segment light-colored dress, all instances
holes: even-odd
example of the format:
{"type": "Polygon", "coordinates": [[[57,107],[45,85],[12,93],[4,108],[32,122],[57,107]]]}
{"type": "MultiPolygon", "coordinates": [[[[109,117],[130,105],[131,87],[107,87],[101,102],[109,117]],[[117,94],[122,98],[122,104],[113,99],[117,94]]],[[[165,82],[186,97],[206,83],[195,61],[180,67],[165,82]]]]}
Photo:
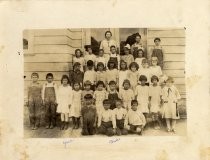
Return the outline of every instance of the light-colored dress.
{"type": "Polygon", "coordinates": [[[119,98],[121,98],[123,102],[123,107],[124,105],[125,109],[130,110],[131,108],[131,101],[135,98],[134,93],[132,89],[127,89],[129,90],[122,89],[119,93],[119,98]]]}
{"type": "Polygon", "coordinates": [[[163,118],[166,118],[179,119],[179,113],[177,107],[177,101],[182,98],[181,97],[177,88],[176,88],[173,84],[170,88],[166,86],[162,89],[162,98],[164,102],[163,109],[163,118]]]}
{"type": "Polygon", "coordinates": [[[61,86],[59,86],[57,93],[57,101],[58,105],[57,110],[58,113],[69,113],[69,105],[73,104],[72,103],[72,87],[70,86],[69,85],[64,87],[62,84],[61,86]]]}
{"type": "Polygon", "coordinates": [[[142,65],[142,60],[146,58],[143,57],[141,58],[136,58],[135,61],[139,66],[139,70],[143,68],[142,65]]]}
{"type": "Polygon", "coordinates": [[[128,78],[128,70],[123,71],[125,70],[120,70],[119,73],[119,89],[122,89],[123,88],[123,84],[124,80],[128,78]]]}
{"type": "Polygon", "coordinates": [[[128,68],[133,61],[134,63],[134,58],[132,54],[127,54],[129,55],[125,55],[121,56],[121,60],[124,60],[127,64],[128,68]]]}
{"type": "Polygon", "coordinates": [[[159,78],[162,74],[162,71],[160,66],[150,66],[150,72],[151,76],[155,75],[156,76],[159,78]]]}
{"type": "Polygon", "coordinates": [[[73,90],[72,93],[72,105],[70,109],[69,117],[80,117],[81,115],[81,106],[82,92],[81,90],[77,91],[73,90]]]}
{"type": "Polygon", "coordinates": [[[111,70],[107,70],[106,73],[107,79],[107,83],[109,83],[111,81],[116,81],[114,82],[118,83],[119,73],[117,69],[113,69],[111,70]]]}
{"type": "MultiPolygon", "coordinates": [[[[151,83],[151,72],[150,68],[141,68],[139,71],[138,69],[139,77],[142,75],[146,76],[147,78],[147,83],[151,83]]],[[[139,81],[139,78],[138,79],[139,81]]]]}
{"type": "Polygon", "coordinates": [[[81,64],[81,66],[80,70],[83,72],[84,71],[83,67],[85,66],[85,62],[84,57],[78,57],[80,58],[74,57],[73,60],[73,64],[77,62],[81,64]]]}
{"type": "Polygon", "coordinates": [[[95,62],[95,68],[97,68],[97,64],[100,62],[104,64],[105,67],[107,67],[107,58],[106,60],[105,56],[101,57],[96,57],[95,62]]]}
{"type": "Polygon", "coordinates": [[[149,113],[148,103],[150,102],[148,100],[149,96],[149,87],[145,85],[145,86],[138,85],[136,88],[135,92],[135,96],[137,96],[137,100],[139,105],[139,108],[142,113],[149,113]]]}
{"type": "Polygon", "coordinates": [[[84,57],[85,63],[87,66],[87,62],[90,60],[94,61],[92,62],[95,63],[96,57],[93,53],[91,54],[87,53],[84,57]]]}
{"type": "Polygon", "coordinates": [[[128,72],[128,80],[130,81],[131,87],[133,90],[135,89],[138,83],[138,78],[139,76],[138,71],[134,72],[130,70],[128,72]]]}
{"type": "Polygon", "coordinates": [[[154,86],[152,84],[149,88],[149,95],[151,98],[151,105],[150,112],[156,113],[160,111],[160,99],[161,101],[160,96],[162,95],[162,91],[161,87],[157,85],[158,86],[154,86]]]}
{"type": "Polygon", "coordinates": [[[108,95],[108,94],[105,89],[101,91],[97,90],[94,92],[93,97],[95,100],[95,107],[96,105],[97,115],[99,113],[104,109],[103,104],[103,100],[106,99],[107,99],[108,95]]]}

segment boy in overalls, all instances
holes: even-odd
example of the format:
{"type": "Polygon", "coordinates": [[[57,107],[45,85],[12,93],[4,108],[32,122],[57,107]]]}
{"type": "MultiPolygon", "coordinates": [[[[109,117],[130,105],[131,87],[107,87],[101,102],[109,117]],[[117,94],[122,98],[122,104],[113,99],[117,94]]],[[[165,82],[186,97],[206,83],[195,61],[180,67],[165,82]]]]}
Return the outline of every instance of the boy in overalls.
{"type": "Polygon", "coordinates": [[[55,127],[56,123],[56,111],[57,101],[56,103],[57,97],[56,99],[57,93],[56,95],[57,90],[57,86],[53,81],[53,75],[52,73],[48,73],[46,76],[46,78],[47,82],[43,85],[42,98],[44,103],[45,109],[45,117],[46,129],[53,129],[55,127]]]}

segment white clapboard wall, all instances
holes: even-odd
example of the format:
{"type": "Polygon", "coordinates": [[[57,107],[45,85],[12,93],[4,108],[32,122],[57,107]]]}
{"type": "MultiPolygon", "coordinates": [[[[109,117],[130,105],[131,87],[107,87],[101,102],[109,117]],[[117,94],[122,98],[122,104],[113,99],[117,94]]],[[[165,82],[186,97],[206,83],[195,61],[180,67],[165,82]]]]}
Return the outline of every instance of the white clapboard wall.
{"type": "Polygon", "coordinates": [[[60,80],[63,74],[69,74],[69,70],[72,69],[72,57],[74,54],[75,49],[78,48],[82,49],[82,29],[40,29],[38,30],[33,30],[33,53],[25,54],[24,55],[24,63],[25,85],[25,89],[31,81],[31,73],[33,72],[37,72],[39,73],[39,77],[40,83],[44,83],[46,78],[45,79],[47,72],[52,72],[54,75],[55,82],[59,85],[60,84],[60,80]]]}
{"type": "Polygon", "coordinates": [[[185,78],[185,29],[183,28],[151,28],[147,30],[147,44],[148,50],[152,50],[151,49],[154,45],[154,38],[158,36],[161,40],[161,44],[163,48],[165,53],[164,56],[164,67],[163,71],[166,75],[171,76],[174,78],[175,84],[176,86],[179,90],[182,97],[183,103],[185,103],[186,99],[185,78]]]}

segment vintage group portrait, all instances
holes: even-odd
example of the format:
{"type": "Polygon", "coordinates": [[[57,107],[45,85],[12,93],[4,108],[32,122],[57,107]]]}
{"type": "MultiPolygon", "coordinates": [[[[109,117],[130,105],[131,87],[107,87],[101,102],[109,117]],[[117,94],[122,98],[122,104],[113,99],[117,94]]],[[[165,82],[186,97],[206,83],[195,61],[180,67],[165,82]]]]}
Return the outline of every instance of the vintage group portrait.
{"type": "Polygon", "coordinates": [[[170,28],[145,28],[74,28],[52,29],[24,29],[22,34],[24,58],[24,118],[23,122],[25,138],[69,138],[92,137],[105,137],[120,136],[124,137],[165,136],[187,136],[187,117],[185,73],[185,42],[186,38],[185,34],[186,28],[182,27],[170,28]]]}

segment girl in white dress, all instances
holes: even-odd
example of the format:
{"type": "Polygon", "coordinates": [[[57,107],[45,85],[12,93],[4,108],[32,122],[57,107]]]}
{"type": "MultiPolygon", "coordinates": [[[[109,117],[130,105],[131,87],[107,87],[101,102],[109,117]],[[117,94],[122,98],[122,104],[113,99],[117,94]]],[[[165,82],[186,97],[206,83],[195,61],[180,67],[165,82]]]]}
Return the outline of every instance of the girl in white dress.
{"type": "Polygon", "coordinates": [[[182,98],[181,97],[178,90],[173,84],[174,82],[172,77],[168,77],[168,79],[166,81],[166,85],[163,89],[162,92],[163,110],[163,118],[165,118],[166,119],[167,129],[168,132],[172,131],[175,132],[176,119],[177,119],[181,118],[179,116],[178,107],[177,109],[178,100],[182,98]]]}
{"type": "Polygon", "coordinates": [[[128,72],[127,67],[127,63],[125,61],[121,60],[120,63],[119,79],[119,93],[123,88],[123,83],[125,79],[127,79],[128,72]]]}
{"type": "Polygon", "coordinates": [[[131,84],[130,86],[130,82],[127,78],[125,81],[124,79],[123,86],[124,87],[119,93],[119,98],[121,98],[123,102],[123,106],[128,112],[131,108],[131,101],[134,100],[135,97],[134,94],[133,90],[130,88],[131,84]]]}
{"type": "Polygon", "coordinates": [[[105,89],[105,85],[103,81],[98,81],[96,85],[97,90],[94,92],[93,97],[95,101],[96,111],[97,111],[97,115],[104,109],[103,104],[103,100],[106,99],[107,99],[108,95],[107,91],[105,89]]]}
{"type": "Polygon", "coordinates": [[[150,112],[152,116],[153,126],[154,124],[154,129],[161,129],[159,128],[163,125],[161,125],[160,116],[160,105],[162,93],[161,88],[162,87],[158,85],[158,82],[159,80],[157,76],[152,76],[151,79],[152,85],[150,85],[149,90],[149,104],[150,112]]]}
{"type": "Polygon", "coordinates": [[[138,71],[139,67],[137,63],[136,62],[132,62],[129,67],[130,70],[128,72],[128,79],[130,82],[132,91],[133,89],[134,91],[138,83],[138,78],[139,76],[138,71]]]}
{"type": "Polygon", "coordinates": [[[63,75],[61,80],[61,84],[63,85],[59,86],[57,94],[57,101],[58,105],[57,109],[57,113],[60,113],[61,115],[61,124],[60,128],[61,130],[66,129],[68,129],[69,114],[69,110],[71,106],[72,102],[72,88],[69,84],[69,79],[67,75],[63,75]]]}
{"type": "Polygon", "coordinates": [[[76,49],[75,52],[75,56],[73,58],[73,64],[77,62],[79,62],[81,66],[80,71],[84,72],[85,62],[84,58],[82,54],[82,51],[80,49],[76,49]]]}
{"type": "Polygon", "coordinates": [[[145,57],[144,52],[142,49],[138,49],[137,52],[137,58],[136,56],[135,61],[139,66],[139,70],[142,69],[142,61],[145,57]]]}
{"type": "Polygon", "coordinates": [[[81,114],[81,107],[82,95],[82,91],[80,89],[80,84],[76,82],[75,84],[74,82],[74,88],[73,88],[74,90],[72,92],[72,105],[70,109],[69,117],[71,117],[73,122],[73,129],[78,129],[79,127],[80,118],[81,114]]]}
{"type": "Polygon", "coordinates": [[[141,110],[144,115],[147,121],[147,119],[149,111],[148,105],[149,103],[149,88],[146,84],[147,80],[146,76],[142,75],[141,75],[139,79],[140,83],[141,84],[137,86],[135,92],[136,100],[137,100],[139,105],[139,109],[141,110]]]}
{"type": "Polygon", "coordinates": [[[162,71],[160,66],[156,65],[158,64],[158,60],[157,57],[153,57],[151,58],[151,62],[152,66],[151,64],[150,69],[151,76],[155,75],[155,77],[156,75],[159,79],[162,74],[162,71]]]}
{"type": "Polygon", "coordinates": [[[139,77],[142,75],[146,76],[147,79],[146,84],[147,85],[149,86],[149,81],[151,78],[151,71],[149,67],[149,63],[147,59],[146,58],[142,60],[142,67],[143,68],[139,69],[139,77]]]}

